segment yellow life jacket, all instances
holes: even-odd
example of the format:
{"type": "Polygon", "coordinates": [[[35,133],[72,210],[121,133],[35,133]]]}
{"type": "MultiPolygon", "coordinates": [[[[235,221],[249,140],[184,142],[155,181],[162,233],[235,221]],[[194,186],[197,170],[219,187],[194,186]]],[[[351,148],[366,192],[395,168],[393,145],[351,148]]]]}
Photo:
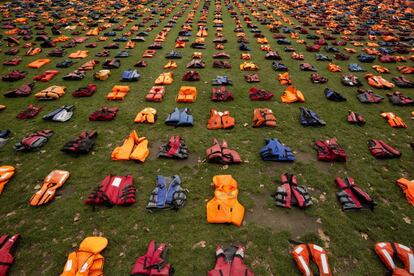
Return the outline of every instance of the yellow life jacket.
{"type": "Polygon", "coordinates": [[[137,114],[134,120],[135,123],[145,123],[154,124],[156,119],[157,111],[156,109],[148,107],[146,107],[137,114]]]}

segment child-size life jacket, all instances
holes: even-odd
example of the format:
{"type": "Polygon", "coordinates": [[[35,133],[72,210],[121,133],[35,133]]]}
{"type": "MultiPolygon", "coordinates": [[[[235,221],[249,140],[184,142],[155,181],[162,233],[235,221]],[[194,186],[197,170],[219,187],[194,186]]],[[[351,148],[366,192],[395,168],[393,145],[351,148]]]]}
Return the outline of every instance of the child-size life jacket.
{"type": "Polygon", "coordinates": [[[350,111],[347,117],[347,121],[352,124],[356,124],[360,126],[364,125],[366,122],[363,116],[356,112],[350,111]]]}
{"type": "Polygon", "coordinates": [[[13,253],[15,249],[20,238],[20,234],[16,234],[12,236],[6,235],[1,235],[0,238],[0,275],[4,276],[8,275],[8,271],[13,263],[14,263],[14,258],[13,253]]]}
{"type": "Polygon", "coordinates": [[[277,187],[276,192],[272,196],[275,200],[276,206],[287,208],[291,208],[291,206],[297,206],[301,208],[306,208],[313,204],[310,194],[305,186],[299,186],[297,183],[297,179],[295,175],[287,173],[283,173],[281,176],[281,185],[277,187]]]}
{"type": "Polygon", "coordinates": [[[266,144],[265,146],[261,148],[260,153],[262,160],[267,161],[294,161],[295,157],[290,147],[286,146],[279,141],[278,139],[274,138],[270,139],[265,139],[266,144]]]}
{"type": "Polygon", "coordinates": [[[300,107],[300,123],[305,126],[322,126],[326,125],[326,122],[319,117],[318,114],[313,111],[309,109],[304,107],[300,107]]]}
{"type": "Polygon", "coordinates": [[[171,136],[168,142],[168,143],[161,145],[159,150],[158,157],[176,158],[179,159],[187,159],[188,157],[189,151],[188,153],[188,148],[185,142],[181,137],[177,135],[178,136],[171,136]]]}
{"type": "Polygon", "coordinates": [[[133,183],[133,178],[131,175],[123,176],[117,176],[107,175],[101,183],[89,196],[85,203],[93,206],[98,205],[104,205],[110,207],[117,205],[130,205],[136,202],[136,189],[133,183]]]}
{"type": "Polygon", "coordinates": [[[231,246],[224,248],[219,244],[216,249],[216,261],[214,269],[208,271],[208,276],[254,276],[254,273],[245,265],[243,260],[244,258],[244,248],[241,246],[231,246]]]}
{"type": "Polygon", "coordinates": [[[111,154],[112,160],[136,160],[142,162],[144,162],[149,155],[148,142],[147,137],[139,137],[134,129],[124,141],[123,145],[115,148],[111,154]]]}
{"type": "Polygon", "coordinates": [[[329,266],[327,252],[323,248],[319,246],[314,244],[309,243],[307,244],[302,244],[296,245],[290,254],[294,259],[297,265],[303,276],[309,276],[313,275],[310,265],[311,260],[317,265],[319,272],[319,276],[333,276],[329,266]]]}
{"type": "Polygon", "coordinates": [[[86,237],[81,243],[78,250],[73,252],[68,255],[68,259],[60,276],[76,276],[85,275],[102,276],[105,274],[103,273],[104,257],[100,253],[105,249],[108,243],[107,239],[103,237],[86,237]]]}
{"type": "Polygon", "coordinates": [[[181,181],[180,176],[176,175],[169,177],[165,177],[161,175],[157,175],[157,182],[156,186],[152,191],[146,208],[149,210],[166,209],[178,209],[184,206],[187,198],[187,191],[181,187],[181,181]]]}
{"type": "Polygon", "coordinates": [[[406,246],[399,243],[389,242],[379,242],[375,244],[374,249],[376,253],[379,257],[382,262],[386,267],[388,271],[387,275],[400,276],[410,276],[414,275],[414,254],[412,249],[406,246]],[[394,261],[397,257],[405,267],[403,268],[397,266],[394,261]]]}
{"type": "Polygon", "coordinates": [[[167,245],[163,243],[157,245],[155,240],[151,240],[148,246],[147,252],[142,256],[138,257],[132,269],[130,274],[133,276],[169,276],[174,274],[174,270],[172,266],[168,262],[166,258],[167,254],[167,245]]]}
{"type": "Polygon", "coordinates": [[[154,124],[156,120],[157,116],[157,110],[153,108],[147,107],[145,108],[139,112],[137,114],[134,120],[135,123],[145,123],[154,124]]]}
{"type": "Polygon", "coordinates": [[[162,86],[153,86],[145,97],[146,101],[155,102],[161,102],[163,99],[165,92],[165,88],[162,86]]]}
{"type": "Polygon", "coordinates": [[[342,148],[337,142],[336,138],[332,138],[324,141],[318,139],[315,143],[315,149],[317,150],[318,156],[318,160],[331,162],[338,161],[345,162],[346,160],[346,154],[344,150],[342,148]]]}
{"type": "Polygon", "coordinates": [[[338,199],[342,206],[342,211],[355,210],[359,210],[368,209],[373,210],[376,204],[370,196],[365,192],[355,183],[353,178],[347,177],[343,179],[338,176],[335,180],[339,190],[336,194],[338,199]]]}
{"type": "Polygon", "coordinates": [[[29,104],[26,108],[26,109],[20,112],[16,115],[16,118],[21,119],[31,119],[35,117],[41,110],[42,108],[39,106],[35,106],[31,104],[29,104]]]}
{"type": "MultiPolygon", "coordinates": [[[[15,169],[13,166],[3,165],[4,166],[0,166],[0,195],[2,194],[3,190],[7,183],[8,183],[15,173],[15,169]]],[[[0,266],[1,267],[1,263],[0,266]]],[[[1,268],[0,269],[1,272],[1,268]]]]}
{"type": "Polygon", "coordinates": [[[258,108],[254,109],[253,123],[253,127],[261,127],[265,126],[274,127],[276,126],[276,118],[274,115],[272,110],[267,108],[258,108]]]}
{"type": "Polygon", "coordinates": [[[62,152],[67,152],[65,153],[76,155],[89,153],[92,149],[95,143],[98,134],[95,130],[91,132],[83,132],[77,137],[68,141],[64,145],[61,149],[62,152]]]}
{"type": "Polygon", "coordinates": [[[105,107],[103,107],[93,112],[89,115],[89,120],[92,121],[109,121],[113,120],[116,116],[116,115],[119,110],[119,108],[115,107],[111,108],[105,107]]]}
{"type": "Polygon", "coordinates": [[[373,156],[379,159],[382,159],[397,158],[401,156],[401,153],[396,149],[390,146],[384,142],[385,141],[372,139],[368,141],[368,147],[370,151],[373,156]]]}
{"type": "Polygon", "coordinates": [[[394,112],[385,112],[380,114],[385,120],[386,118],[388,122],[390,126],[391,126],[394,128],[407,128],[407,126],[401,117],[397,116],[394,112]]]}
{"type": "Polygon", "coordinates": [[[281,100],[284,104],[285,103],[304,102],[305,100],[303,93],[299,90],[293,86],[288,86],[285,90],[283,94],[281,96],[281,100]]]}
{"type": "Polygon", "coordinates": [[[173,112],[170,113],[165,121],[165,124],[174,126],[178,127],[179,126],[193,126],[193,116],[192,116],[189,108],[180,109],[176,108],[175,108],[173,112]]]}
{"type": "Polygon", "coordinates": [[[412,180],[410,181],[404,178],[401,178],[396,181],[396,184],[402,189],[406,196],[407,200],[410,204],[414,206],[414,181],[412,180]]]}
{"type": "Polygon", "coordinates": [[[217,139],[213,138],[213,145],[209,148],[206,151],[207,158],[208,162],[218,163],[223,164],[237,164],[242,162],[240,157],[237,151],[228,148],[227,142],[224,139],[221,144],[219,143],[217,139]]]}
{"type": "Polygon", "coordinates": [[[31,197],[30,202],[30,206],[40,206],[48,203],[53,200],[58,189],[62,187],[65,183],[68,178],[69,178],[70,174],[68,171],[58,170],[54,170],[49,173],[43,181],[41,188],[31,197]]]}
{"type": "Polygon", "coordinates": [[[220,112],[215,109],[211,109],[210,116],[207,126],[208,129],[229,129],[234,127],[235,123],[235,122],[234,118],[230,116],[230,112],[228,111],[220,112]]]}
{"type": "Polygon", "coordinates": [[[51,130],[41,130],[43,131],[38,131],[34,133],[30,134],[26,136],[19,142],[14,145],[14,149],[17,151],[30,151],[35,150],[41,147],[48,142],[49,138],[53,135],[53,131],[51,130]]]}
{"type": "Polygon", "coordinates": [[[241,225],[244,215],[244,207],[239,203],[237,199],[238,193],[238,185],[236,180],[230,175],[217,175],[213,177],[213,182],[215,189],[214,198],[210,200],[207,204],[207,221],[210,223],[231,223],[237,226],[241,225]]]}

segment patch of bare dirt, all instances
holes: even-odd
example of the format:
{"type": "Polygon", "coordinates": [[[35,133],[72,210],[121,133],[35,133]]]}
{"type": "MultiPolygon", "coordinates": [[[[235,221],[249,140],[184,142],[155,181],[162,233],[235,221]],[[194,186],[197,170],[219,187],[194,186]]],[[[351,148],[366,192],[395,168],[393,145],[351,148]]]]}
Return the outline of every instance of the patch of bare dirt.
{"type": "Polygon", "coordinates": [[[259,226],[271,228],[274,232],[287,231],[291,233],[294,238],[307,233],[316,233],[320,226],[317,222],[317,218],[308,216],[301,210],[293,208],[291,209],[286,209],[274,206],[272,207],[267,206],[267,196],[253,194],[249,196],[254,200],[254,207],[246,212],[245,219],[246,223],[254,223],[259,226]]]}
{"type": "Polygon", "coordinates": [[[325,173],[329,173],[330,168],[332,167],[333,163],[327,162],[318,161],[316,155],[308,152],[304,152],[298,151],[295,155],[298,161],[299,161],[306,164],[313,164],[320,172],[325,173]]]}

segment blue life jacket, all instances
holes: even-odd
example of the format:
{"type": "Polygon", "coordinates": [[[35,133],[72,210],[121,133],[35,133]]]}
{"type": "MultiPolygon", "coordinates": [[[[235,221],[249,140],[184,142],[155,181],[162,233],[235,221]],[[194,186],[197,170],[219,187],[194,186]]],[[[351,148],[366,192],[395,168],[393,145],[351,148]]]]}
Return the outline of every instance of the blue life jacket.
{"type": "Polygon", "coordinates": [[[213,78],[213,83],[211,84],[216,85],[232,85],[232,81],[226,76],[217,76],[214,80],[213,78]]]}
{"type": "Polygon", "coordinates": [[[356,63],[352,63],[348,65],[348,67],[349,71],[354,72],[363,72],[367,71],[358,64],[356,63]]]}
{"type": "Polygon", "coordinates": [[[376,58],[375,56],[364,54],[363,53],[357,56],[357,57],[360,62],[365,62],[369,63],[373,62],[376,58]]]}
{"type": "Polygon", "coordinates": [[[168,125],[172,125],[177,127],[180,126],[193,126],[193,117],[190,112],[190,108],[185,108],[181,110],[175,107],[174,111],[169,114],[165,122],[168,125]]]}
{"type": "Polygon", "coordinates": [[[309,109],[302,107],[300,107],[300,123],[305,126],[322,126],[326,125],[326,122],[321,119],[315,112],[309,109]]]}
{"type": "Polygon", "coordinates": [[[340,102],[342,101],[346,101],[346,98],[343,96],[338,92],[334,91],[334,90],[329,88],[325,88],[324,92],[327,99],[331,100],[332,101],[340,102]]]}
{"type": "Polygon", "coordinates": [[[267,161],[293,161],[295,160],[295,156],[293,155],[292,150],[288,147],[282,144],[278,139],[274,138],[270,139],[266,139],[266,144],[260,151],[260,153],[262,160],[267,161]]]}
{"type": "Polygon", "coordinates": [[[115,56],[115,58],[124,58],[129,57],[129,51],[127,50],[122,51],[118,52],[115,56]]]}
{"type": "Polygon", "coordinates": [[[121,81],[125,82],[129,82],[138,81],[140,77],[140,74],[136,71],[138,70],[125,70],[122,75],[122,77],[121,81]]]}
{"type": "Polygon", "coordinates": [[[146,208],[149,209],[177,209],[184,206],[186,199],[186,192],[181,186],[181,180],[179,176],[175,175],[171,177],[165,177],[161,175],[157,175],[157,184],[155,188],[151,193],[149,201],[146,208]]]}
{"type": "Polygon", "coordinates": [[[121,37],[113,39],[114,42],[127,42],[128,41],[128,37],[121,37]]]}

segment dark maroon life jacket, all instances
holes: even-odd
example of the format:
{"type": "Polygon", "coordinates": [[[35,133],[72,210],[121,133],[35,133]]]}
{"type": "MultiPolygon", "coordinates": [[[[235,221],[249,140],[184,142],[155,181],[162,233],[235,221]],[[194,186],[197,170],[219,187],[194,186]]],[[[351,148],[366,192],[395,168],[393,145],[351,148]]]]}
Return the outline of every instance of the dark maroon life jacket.
{"type": "Polygon", "coordinates": [[[9,235],[4,235],[0,236],[0,275],[7,275],[7,273],[11,265],[13,264],[14,260],[12,253],[14,249],[17,245],[17,243],[20,237],[20,234],[16,234],[11,237],[7,236],[9,235]]]}
{"type": "Polygon", "coordinates": [[[214,101],[228,101],[233,100],[233,96],[232,92],[228,91],[225,86],[223,86],[219,88],[212,88],[211,100],[214,101]]]}
{"type": "Polygon", "coordinates": [[[3,95],[6,97],[12,98],[17,97],[25,97],[30,95],[34,86],[34,83],[30,83],[28,84],[24,84],[18,88],[13,90],[8,91],[3,95]]]}
{"type": "Polygon", "coordinates": [[[76,90],[72,93],[72,96],[77,97],[89,97],[93,95],[96,91],[96,85],[94,84],[89,84],[85,87],[82,87],[76,90]]]}
{"type": "Polygon", "coordinates": [[[109,121],[113,120],[116,116],[116,115],[119,110],[117,107],[110,108],[106,107],[104,107],[90,114],[89,119],[91,121],[109,121]]]}
{"type": "Polygon", "coordinates": [[[16,118],[21,119],[31,119],[35,117],[41,110],[41,107],[35,106],[34,106],[31,104],[29,104],[26,108],[26,109],[22,111],[17,114],[16,118]]]}
{"type": "Polygon", "coordinates": [[[227,142],[223,139],[221,146],[215,137],[213,140],[213,145],[209,148],[207,149],[206,153],[208,161],[211,162],[223,164],[235,164],[240,163],[242,162],[240,157],[237,151],[228,148],[227,142]]]}
{"type": "Polygon", "coordinates": [[[384,142],[385,141],[372,139],[368,141],[368,147],[372,155],[376,158],[380,159],[384,159],[397,158],[401,156],[401,153],[396,149],[390,146],[384,142]]]}
{"type": "Polygon", "coordinates": [[[352,124],[356,124],[361,126],[365,124],[366,122],[362,115],[359,114],[355,112],[351,111],[349,111],[349,113],[347,117],[347,121],[352,124]]]}
{"type": "Polygon", "coordinates": [[[376,204],[371,197],[358,186],[355,183],[353,178],[347,177],[344,179],[337,177],[335,180],[340,191],[337,192],[337,196],[342,206],[342,211],[350,210],[354,210],[369,209],[373,210],[376,204]]]}
{"type": "Polygon", "coordinates": [[[281,174],[281,186],[277,187],[277,191],[272,195],[275,199],[277,207],[278,206],[286,208],[291,208],[292,205],[297,206],[301,208],[305,208],[313,204],[309,193],[306,187],[298,185],[296,176],[288,173],[281,174]]]}
{"type": "Polygon", "coordinates": [[[225,248],[218,246],[216,250],[216,263],[214,268],[208,272],[208,276],[254,276],[254,273],[245,265],[243,261],[244,257],[244,248],[240,246],[232,246],[225,248]]]}
{"type": "Polygon", "coordinates": [[[340,147],[336,140],[336,138],[332,138],[330,139],[325,141],[317,140],[315,143],[315,147],[318,153],[318,160],[331,162],[336,161],[340,161],[345,162],[346,160],[346,154],[344,150],[340,147]]]}
{"type": "Polygon", "coordinates": [[[136,189],[133,183],[133,178],[131,175],[123,176],[117,176],[107,175],[101,183],[90,195],[86,201],[86,204],[93,205],[104,205],[110,207],[117,205],[130,205],[136,202],[136,189]]]}
{"type": "Polygon", "coordinates": [[[166,258],[167,252],[167,248],[166,244],[162,243],[160,244],[156,244],[155,240],[151,240],[148,246],[147,252],[142,256],[138,257],[131,271],[131,275],[135,275],[139,276],[144,275],[152,276],[150,275],[164,276],[168,276],[174,274],[174,270],[172,266],[167,262],[166,258]]]}

